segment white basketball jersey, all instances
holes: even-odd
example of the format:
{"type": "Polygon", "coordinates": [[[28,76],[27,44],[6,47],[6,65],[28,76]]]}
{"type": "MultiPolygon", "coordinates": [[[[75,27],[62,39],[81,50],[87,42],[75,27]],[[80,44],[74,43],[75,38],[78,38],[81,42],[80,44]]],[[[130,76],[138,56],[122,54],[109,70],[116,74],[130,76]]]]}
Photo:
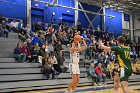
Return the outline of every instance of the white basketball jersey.
{"type": "Polygon", "coordinates": [[[80,57],[79,52],[74,51],[71,55],[70,53],[70,58],[72,63],[77,64],[79,63],[80,57]]]}

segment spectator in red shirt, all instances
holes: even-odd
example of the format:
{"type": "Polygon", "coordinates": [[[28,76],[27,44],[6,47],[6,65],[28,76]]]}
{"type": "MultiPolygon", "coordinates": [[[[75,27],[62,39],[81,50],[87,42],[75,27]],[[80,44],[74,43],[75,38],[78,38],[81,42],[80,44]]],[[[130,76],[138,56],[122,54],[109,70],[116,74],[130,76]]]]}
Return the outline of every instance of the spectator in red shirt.
{"type": "Polygon", "coordinates": [[[106,75],[103,73],[102,68],[103,70],[102,65],[100,62],[96,68],[95,67],[95,72],[96,74],[99,79],[99,83],[101,83],[103,81],[104,84],[105,82],[106,75]]]}
{"type": "Polygon", "coordinates": [[[27,46],[27,42],[24,42],[24,44],[22,48],[22,52],[25,59],[24,58],[25,62],[29,61],[30,63],[31,58],[31,54],[30,50],[27,46]]]}

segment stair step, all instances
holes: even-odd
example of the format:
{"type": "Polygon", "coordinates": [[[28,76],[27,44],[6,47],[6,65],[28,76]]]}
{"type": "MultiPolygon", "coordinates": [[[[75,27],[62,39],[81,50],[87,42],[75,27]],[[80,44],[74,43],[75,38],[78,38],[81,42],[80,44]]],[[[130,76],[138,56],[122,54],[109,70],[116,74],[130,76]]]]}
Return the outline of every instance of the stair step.
{"type": "MultiPolygon", "coordinates": [[[[45,86],[33,87],[21,88],[7,89],[0,90],[1,93],[12,92],[18,92],[27,91],[31,91],[34,90],[32,91],[37,90],[44,90],[48,89],[46,90],[50,89],[54,89],[67,88],[67,85],[59,85],[57,86],[45,86]]],[[[87,83],[80,83],[79,82],[78,87],[86,86],[90,86],[91,84],[91,82],[87,83]]]]}
{"type": "Polygon", "coordinates": [[[0,69],[14,68],[26,68],[24,69],[29,68],[36,68],[41,67],[41,64],[39,63],[0,63],[0,69]]]}
{"type": "Polygon", "coordinates": [[[5,38],[0,38],[0,43],[4,42],[8,42],[17,43],[21,41],[19,39],[15,39],[5,38]]]}
{"type": "Polygon", "coordinates": [[[12,62],[10,63],[15,62],[15,59],[13,58],[0,58],[0,63],[5,62],[3,63],[12,62]]]}
{"type": "Polygon", "coordinates": [[[13,58],[13,52],[8,52],[10,53],[0,53],[0,58],[13,58]]]}
{"type": "MultiPolygon", "coordinates": [[[[18,75],[0,75],[0,83],[4,82],[15,81],[22,81],[25,80],[23,81],[27,80],[25,81],[34,80],[41,80],[46,79],[46,76],[44,74],[40,73],[41,74],[32,74],[18,75]]],[[[63,73],[61,74],[56,78],[61,79],[71,78],[71,77],[70,73],[63,73]]],[[[85,75],[86,74],[82,73],[80,75],[81,79],[83,77],[85,77],[85,75]]],[[[50,76],[51,78],[51,75],[50,76]]]]}
{"type": "MultiPolygon", "coordinates": [[[[3,89],[18,88],[24,88],[42,86],[51,86],[62,85],[69,85],[67,84],[71,82],[71,79],[66,79],[64,80],[64,84],[59,80],[57,79],[55,80],[45,80],[31,81],[27,81],[13,82],[1,83],[0,86],[0,92],[2,88],[3,89]]],[[[78,84],[87,83],[91,82],[92,81],[86,78],[81,78],[80,83],[78,84]]]]}
{"type": "MultiPolygon", "coordinates": [[[[22,74],[37,74],[41,73],[41,68],[25,68],[27,69],[23,68],[14,68],[12,69],[0,69],[0,75],[13,75],[17,74],[15,75],[22,74]]],[[[86,68],[80,68],[80,72],[86,72],[86,68]]],[[[69,69],[66,73],[70,73],[69,69]]]]}

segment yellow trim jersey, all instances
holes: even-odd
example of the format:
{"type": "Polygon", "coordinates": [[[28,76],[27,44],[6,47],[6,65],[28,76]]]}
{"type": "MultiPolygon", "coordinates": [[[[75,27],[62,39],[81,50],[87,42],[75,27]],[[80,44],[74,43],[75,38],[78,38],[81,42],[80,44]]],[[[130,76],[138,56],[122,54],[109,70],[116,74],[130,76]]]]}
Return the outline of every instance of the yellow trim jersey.
{"type": "Polygon", "coordinates": [[[118,62],[120,67],[123,67],[128,69],[128,68],[132,69],[131,63],[130,60],[130,51],[127,47],[123,46],[115,46],[110,48],[112,49],[110,50],[114,51],[115,51],[115,52],[117,56],[116,55],[117,59],[117,63],[118,62]]]}

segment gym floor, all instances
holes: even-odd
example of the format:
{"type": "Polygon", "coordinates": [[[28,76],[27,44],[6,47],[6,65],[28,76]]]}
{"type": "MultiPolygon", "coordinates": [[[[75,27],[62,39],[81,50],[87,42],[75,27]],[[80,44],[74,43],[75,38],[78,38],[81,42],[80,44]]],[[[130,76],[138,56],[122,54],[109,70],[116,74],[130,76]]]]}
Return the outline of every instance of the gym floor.
{"type": "MultiPolygon", "coordinates": [[[[114,93],[113,86],[113,84],[109,85],[97,86],[92,86],[78,87],[76,91],[76,93],[114,93]]],[[[63,92],[67,89],[65,88],[61,89],[44,90],[33,91],[25,92],[16,92],[19,93],[65,93],[63,92]]],[[[129,83],[129,85],[130,93],[140,93],[140,82],[132,82],[134,83],[129,83]]],[[[121,91],[118,93],[123,93],[122,89],[120,87],[119,91],[121,91]]]]}

